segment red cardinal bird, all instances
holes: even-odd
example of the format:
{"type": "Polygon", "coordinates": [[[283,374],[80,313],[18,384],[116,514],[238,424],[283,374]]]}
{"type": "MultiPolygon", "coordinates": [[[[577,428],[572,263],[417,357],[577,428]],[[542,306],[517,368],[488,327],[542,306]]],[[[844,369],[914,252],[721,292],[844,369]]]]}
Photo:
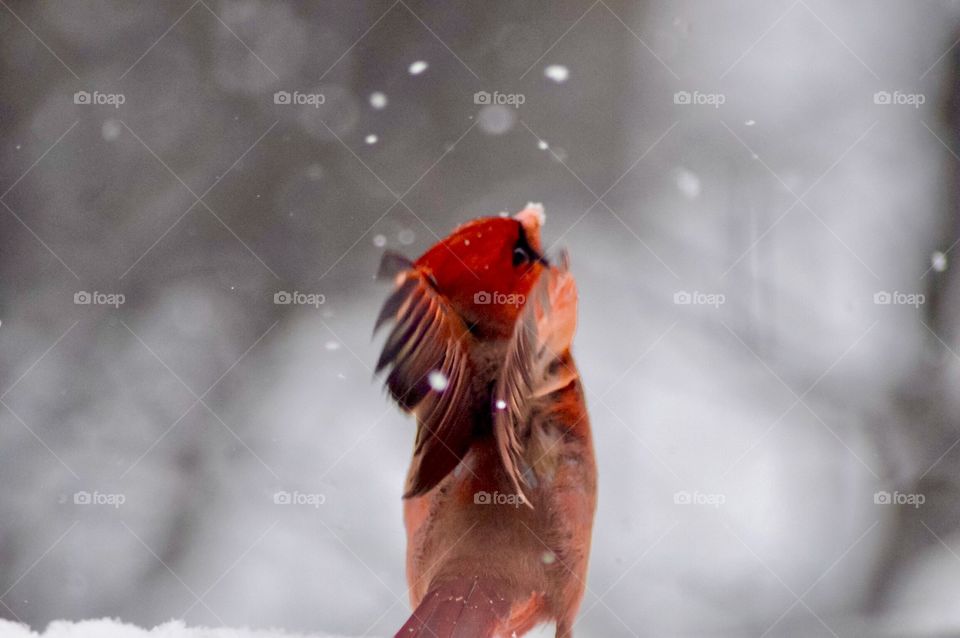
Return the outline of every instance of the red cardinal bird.
{"type": "Polygon", "coordinates": [[[557,638],[569,638],[584,590],[596,496],[596,471],[589,424],[580,379],[570,352],[576,321],[577,291],[564,254],[554,266],[541,253],[540,229],[544,219],[542,206],[531,204],[516,216],[480,218],[460,227],[413,262],[391,252],[384,257],[380,275],[393,279],[396,288],[384,304],[375,328],[393,322],[376,370],[389,369],[385,385],[400,407],[416,416],[418,428],[404,496],[404,515],[408,541],[406,565],[413,615],[395,636],[402,638],[477,638],[522,635],[539,623],[555,621],[557,638]]]}

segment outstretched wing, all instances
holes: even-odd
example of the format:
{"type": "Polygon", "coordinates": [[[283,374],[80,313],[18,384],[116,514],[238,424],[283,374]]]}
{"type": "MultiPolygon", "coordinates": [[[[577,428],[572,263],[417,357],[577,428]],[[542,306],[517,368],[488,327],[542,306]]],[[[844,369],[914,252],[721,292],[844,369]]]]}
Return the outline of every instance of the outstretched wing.
{"type": "Polygon", "coordinates": [[[391,395],[403,409],[416,415],[418,426],[413,459],[404,497],[413,497],[429,491],[456,467],[468,450],[473,426],[470,415],[468,361],[463,340],[470,337],[466,326],[437,291],[432,281],[402,256],[388,252],[384,256],[378,277],[392,277],[396,287],[384,304],[375,324],[374,332],[391,320],[393,325],[376,366],[376,373],[390,367],[385,383],[391,395]]]}
{"type": "Polygon", "coordinates": [[[569,271],[568,256],[563,253],[558,266],[552,268],[541,276],[516,324],[493,396],[493,421],[495,438],[501,460],[516,492],[530,506],[530,502],[522,489],[527,483],[525,473],[529,470],[524,459],[524,443],[529,437],[530,415],[539,400],[567,386],[577,378],[576,371],[564,364],[564,356],[569,350],[576,324],[576,286],[569,271]]]}

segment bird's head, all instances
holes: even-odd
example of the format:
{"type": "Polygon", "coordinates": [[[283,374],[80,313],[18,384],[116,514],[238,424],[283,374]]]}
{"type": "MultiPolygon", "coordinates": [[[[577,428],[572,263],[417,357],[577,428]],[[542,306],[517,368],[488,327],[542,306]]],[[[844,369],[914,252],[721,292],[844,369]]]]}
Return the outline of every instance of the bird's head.
{"type": "Polygon", "coordinates": [[[543,207],[538,204],[529,204],[524,210],[512,217],[484,217],[463,224],[420,256],[414,264],[430,281],[474,334],[483,337],[504,337],[509,335],[535,284],[549,265],[542,253],[540,230],[544,221],[543,207]]]}

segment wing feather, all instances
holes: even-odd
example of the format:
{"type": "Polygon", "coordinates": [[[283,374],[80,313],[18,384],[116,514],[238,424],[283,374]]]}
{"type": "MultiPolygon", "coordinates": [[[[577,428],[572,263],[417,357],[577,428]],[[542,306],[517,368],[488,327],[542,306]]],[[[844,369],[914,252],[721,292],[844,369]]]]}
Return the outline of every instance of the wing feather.
{"type": "Polygon", "coordinates": [[[389,367],[386,386],[391,395],[403,409],[415,414],[418,424],[413,458],[404,497],[413,497],[429,491],[456,467],[468,450],[473,427],[470,409],[468,362],[464,340],[470,338],[466,326],[436,290],[431,280],[403,258],[388,252],[381,267],[381,274],[394,278],[396,288],[386,301],[377,319],[375,331],[388,322],[393,323],[376,367],[377,373],[389,367]],[[441,383],[431,384],[431,373],[436,374],[441,383]]]}
{"type": "Polygon", "coordinates": [[[494,434],[501,460],[514,489],[527,505],[532,506],[525,493],[527,464],[525,460],[525,441],[530,437],[531,415],[540,400],[567,386],[577,378],[576,372],[562,363],[562,357],[569,349],[576,323],[576,288],[569,270],[568,258],[564,252],[558,266],[544,273],[536,285],[516,325],[506,352],[506,357],[495,387],[492,406],[494,434]]]}

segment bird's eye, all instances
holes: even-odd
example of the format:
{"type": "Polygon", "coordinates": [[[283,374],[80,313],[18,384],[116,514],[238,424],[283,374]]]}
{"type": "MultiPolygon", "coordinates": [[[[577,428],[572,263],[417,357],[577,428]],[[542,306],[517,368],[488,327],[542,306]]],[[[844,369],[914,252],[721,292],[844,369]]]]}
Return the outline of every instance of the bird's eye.
{"type": "Polygon", "coordinates": [[[512,260],[515,267],[528,263],[531,259],[530,254],[523,248],[518,246],[514,248],[512,260]]]}
{"type": "Polygon", "coordinates": [[[512,257],[512,262],[514,267],[524,266],[535,261],[548,266],[547,260],[534,249],[530,244],[525,231],[522,225],[518,223],[518,236],[513,248],[512,257]]]}

